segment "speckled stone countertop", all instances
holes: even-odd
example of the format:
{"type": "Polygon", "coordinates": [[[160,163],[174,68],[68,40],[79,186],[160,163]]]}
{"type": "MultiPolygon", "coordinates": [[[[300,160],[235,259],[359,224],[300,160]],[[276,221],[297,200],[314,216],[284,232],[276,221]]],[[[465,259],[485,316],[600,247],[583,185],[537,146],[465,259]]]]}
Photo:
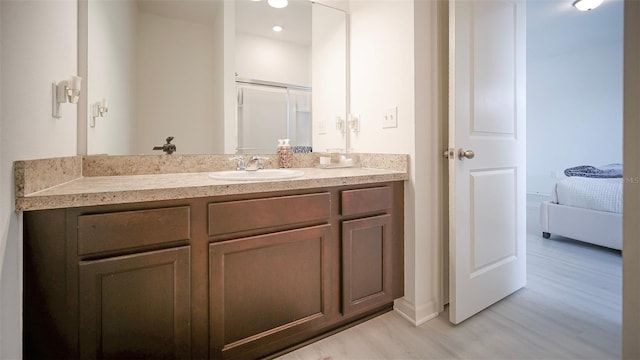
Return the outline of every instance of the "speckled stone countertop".
{"type": "MultiPolygon", "coordinates": [[[[266,181],[231,181],[209,178],[209,171],[230,170],[233,166],[229,164],[228,155],[140,156],[82,156],[14,162],[16,182],[16,211],[26,211],[87,206],[117,204],[214,196],[278,191],[408,180],[408,156],[392,154],[360,154],[360,167],[327,169],[313,167],[317,162],[317,154],[296,154],[295,167],[304,171],[304,176],[295,179],[266,181]]],[[[266,168],[273,168],[276,160],[271,158],[265,162],[266,168]]]]}

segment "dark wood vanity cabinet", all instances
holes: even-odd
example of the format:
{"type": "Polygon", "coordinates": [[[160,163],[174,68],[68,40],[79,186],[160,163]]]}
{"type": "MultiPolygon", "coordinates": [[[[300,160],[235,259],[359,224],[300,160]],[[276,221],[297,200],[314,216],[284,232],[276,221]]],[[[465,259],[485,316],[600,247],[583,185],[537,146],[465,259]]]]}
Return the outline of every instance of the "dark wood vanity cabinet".
{"type": "Polygon", "coordinates": [[[190,237],[190,206],[174,206],[130,211],[119,211],[113,208],[68,209],[28,212],[24,214],[25,231],[24,358],[156,358],[189,358],[191,351],[191,342],[190,237]],[[53,340],[45,340],[53,334],[53,340]]]}
{"type": "Polygon", "coordinates": [[[81,358],[118,358],[123,359],[142,358],[157,359],[180,358],[189,358],[191,350],[190,317],[190,250],[188,246],[162,250],[92,261],[79,262],[79,354],[81,358]]]}
{"type": "Polygon", "coordinates": [[[341,257],[342,311],[347,316],[364,312],[391,302],[402,294],[402,289],[398,288],[398,281],[401,277],[394,268],[396,263],[401,260],[398,253],[402,251],[402,244],[394,240],[402,236],[397,225],[400,219],[394,210],[401,206],[401,202],[394,205],[394,198],[396,202],[398,195],[393,193],[394,188],[389,186],[381,186],[359,189],[345,190],[341,192],[341,214],[343,218],[341,236],[341,244],[342,252],[341,257]]]}
{"type": "Polygon", "coordinates": [[[24,216],[24,358],[251,358],[268,357],[377,313],[391,309],[394,299],[403,296],[403,181],[380,184],[142,203],[26,212],[24,216]]]}

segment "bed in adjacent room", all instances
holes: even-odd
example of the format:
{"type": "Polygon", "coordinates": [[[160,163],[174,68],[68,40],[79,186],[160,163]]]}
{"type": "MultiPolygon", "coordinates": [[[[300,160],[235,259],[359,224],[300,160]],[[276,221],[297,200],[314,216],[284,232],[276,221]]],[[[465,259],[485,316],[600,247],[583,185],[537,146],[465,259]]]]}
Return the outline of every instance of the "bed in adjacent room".
{"type": "Polygon", "coordinates": [[[540,208],[541,224],[544,238],[549,238],[553,234],[619,250],[622,250],[622,191],[623,187],[622,168],[621,164],[614,164],[601,167],[583,166],[568,169],[564,171],[568,177],[557,182],[552,191],[550,200],[542,203],[540,208]]]}

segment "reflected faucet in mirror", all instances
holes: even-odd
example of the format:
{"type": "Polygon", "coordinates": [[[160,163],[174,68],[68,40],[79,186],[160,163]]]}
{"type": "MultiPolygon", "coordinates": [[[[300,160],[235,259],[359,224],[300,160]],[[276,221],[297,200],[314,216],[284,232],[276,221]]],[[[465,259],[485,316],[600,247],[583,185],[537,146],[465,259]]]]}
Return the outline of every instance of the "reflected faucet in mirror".
{"type": "Polygon", "coordinates": [[[166,138],[166,144],[159,146],[153,147],[153,150],[161,150],[166,153],[165,154],[169,155],[176,151],[176,146],[175,144],[171,144],[171,141],[175,138],[172,136],[170,136],[166,138]]]}

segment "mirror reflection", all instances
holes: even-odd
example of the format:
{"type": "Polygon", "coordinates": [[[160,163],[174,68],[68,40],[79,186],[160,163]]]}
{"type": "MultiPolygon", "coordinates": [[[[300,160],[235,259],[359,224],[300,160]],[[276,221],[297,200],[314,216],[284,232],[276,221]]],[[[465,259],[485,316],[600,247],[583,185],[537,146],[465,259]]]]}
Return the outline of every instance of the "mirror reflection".
{"type": "Polygon", "coordinates": [[[346,16],[344,12],[305,0],[289,0],[287,8],[272,8],[266,1],[237,0],[233,1],[207,0],[87,0],[87,117],[81,116],[79,121],[87,121],[87,153],[116,155],[137,154],[162,154],[152,149],[161,147],[171,135],[178,154],[227,153],[274,153],[278,139],[289,138],[293,146],[302,151],[345,147],[345,134],[335,126],[337,118],[344,118],[346,113],[346,16]]]}

